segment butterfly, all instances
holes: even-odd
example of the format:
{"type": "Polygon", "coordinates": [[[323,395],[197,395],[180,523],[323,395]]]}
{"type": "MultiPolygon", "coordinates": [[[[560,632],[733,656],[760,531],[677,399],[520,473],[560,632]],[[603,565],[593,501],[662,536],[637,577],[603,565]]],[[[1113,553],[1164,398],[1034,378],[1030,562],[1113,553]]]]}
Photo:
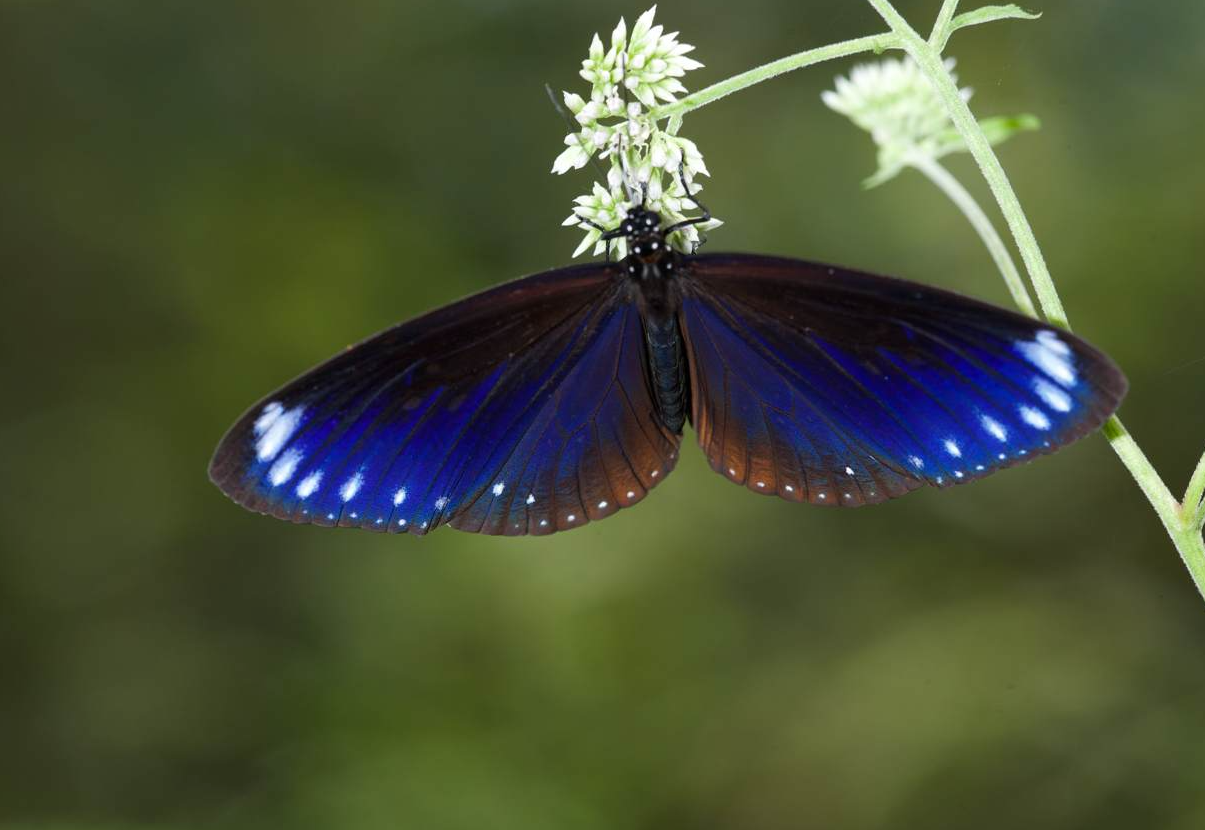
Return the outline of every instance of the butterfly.
{"type": "Polygon", "coordinates": [[[539,535],[576,528],[638,503],[674,469],[685,424],[690,422],[713,470],[754,492],[810,504],[854,507],[895,498],[920,487],[957,485],[1054,451],[1100,428],[1128,389],[1126,378],[1107,356],[1076,336],[1020,314],[922,284],[798,260],[757,255],[678,253],[667,240],[686,223],[664,227],[658,214],[641,206],[603,238],[626,240],[626,258],[539,273],[490,289],[379,333],[310,370],[250,408],[219,443],[208,472],[219,488],[245,508],[295,522],[422,534],[442,525],[484,534],[539,535]]]}

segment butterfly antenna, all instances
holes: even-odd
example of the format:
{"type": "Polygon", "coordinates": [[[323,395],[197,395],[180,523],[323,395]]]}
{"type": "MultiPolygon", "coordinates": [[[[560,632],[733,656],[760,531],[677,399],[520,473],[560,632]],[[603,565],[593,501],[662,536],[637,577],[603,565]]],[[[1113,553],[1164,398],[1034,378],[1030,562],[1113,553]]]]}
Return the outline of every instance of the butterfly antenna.
{"type": "MultiPolygon", "coordinates": [[[[555,93],[550,84],[545,83],[545,90],[554,108],[561,117],[571,135],[575,135],[579,148],[585,151],[581,144],[579,131],[575,123],[560,101],[557,100],[555,93]]],[[[608,235],[612,232],[593,221],[580,215],[575,207],[573,213],[578,219],[580,223],[599,231],[603,234],[603,238],[606,242],[606,255],[607,261],[611,261],[611,243],[614,237],[608,235]]],[[[603,182],[608,182],[608,176],[595,154],[588,154],[591,162],[603,182]]]]}
{"type": "MultiPolygon", "coordinates": [[[[629,136],[624,134],[619,142],[620,158],[620,168],[623,176],[625,191],[631,204],[636,205],[636,193],[633,187],[633,181],[630,170],[626,166],[627,159],[625,144],[629,136]]],[[[620,59],[621,77],[619,82],[621,98],[625,119],[629,105],[628,94],[628,89],[626,85],[627,70],[626,63],[626,53],[620,53],[620,59]]],[[[639,205],[644,208],[647,196],[647,188],[642,186],[642,193],[639,205]]]]}
{"type": "MultiPolygon", "coordinates": [[[[576,123],[557,98],[551,86],[546,83],[545,90],[554,108],[561,117],[568,129],[570,134],[575,136],[579,149],[585,150],[581,143],[580,131],[576,123]]],[[[588,154],[591,162],[605,183],[607,180],[607,175],[595,154],[588,154]]]]}

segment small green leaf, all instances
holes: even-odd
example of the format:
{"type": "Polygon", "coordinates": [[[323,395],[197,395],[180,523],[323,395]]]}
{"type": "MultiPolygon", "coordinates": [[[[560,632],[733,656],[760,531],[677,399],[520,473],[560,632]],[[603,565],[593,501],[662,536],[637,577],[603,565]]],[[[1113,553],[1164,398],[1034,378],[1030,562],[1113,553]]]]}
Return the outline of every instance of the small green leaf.
{"type": "Polygon", "coordinates": [[[1039,119],[1031,114],[1023,114],[1010,117],[1003,116],[984,119],[980,122],[980,126],[988,140],[994,146],[1000,144],[1020,132],[1035,131],[1040,129],[1041,124],[1039,119]]]}
{"type": "MultiPolygon", "coordinates": [[[[978,123],[991,145],[997,146],[1020,132],[1034,131],[1040,128],[1040,120],[1035,116],[1028,113],[1016,116],[1002,116],[984,119],[978,123]]],[[[966,152],[967,148],[961,135],[954,127],[937,134],[932,153],[936,159],[955,152],[966,152]]]]}
{"type": "Polygon", "coordinates": [[[903,165],[898,163],[882,167],[871,176],[863,180],[862,185],[863,189],[869,190],[877,187],[896,177],[903,169],[903,165]]]}
{"type": "Polygon", "coordinates": [[[935,46],[939,53],[943,51],[950,36],[956,31],[963,28],[1001,20],[1012,19],[1034,20],[1041,17],[1041,13],[1031,13],[1014,4],[987,6],[957,15],[951,20],[948,28],[935,46]]]}
{"type": "Polygon", "coordinates": [[[957,15],[951,20],[951,31],[955,31],[961,28],[1007,19],[1021,19],[1032,20],[1040,18],[1042,14],[1029,12],[1014,4],[987,6],[957,15]]]}

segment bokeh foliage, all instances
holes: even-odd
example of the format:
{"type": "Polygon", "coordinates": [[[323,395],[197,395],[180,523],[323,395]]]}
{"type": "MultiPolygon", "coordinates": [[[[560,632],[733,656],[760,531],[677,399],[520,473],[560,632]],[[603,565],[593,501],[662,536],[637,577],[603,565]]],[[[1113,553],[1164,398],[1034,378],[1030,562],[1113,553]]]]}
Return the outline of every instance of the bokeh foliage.
{"type": "MultiPolygon", "coordinates": [[[[0,3],[0,70],[8,106],[0,134],[3,283],[0,544],[0,829],[107,830],[146,828],[925,828],[1201,827],[1205,820],[1205,665],[1201,603],[1151,511],[1101,438],[972,486],[856,511],[811,509],[757,497],[714,476],[694,450],[645,505],[585,529],[540,540],[496,540],[443,531],[422,540],[289,526],[241,512],[205,481],[205,462],[222,430],[257,396],[362,335],[503,279],[564,263],[577,238],[558,224],[582,185],[547,174],[564,132],[541,86],[572,87],[591,34],[644,7],[536,2],[254,2],[6,0],[0,3]]],[[[1000,150],[1080,333],[1112,353],[1133,382],[1123,415],[1173,489],[1180,490],[1205,437],[1201,198],[1205,5],[1102,0],[1049,2],[1041,22],[998,24],[957,33],[951,47],[979,115],[1035,111],[1044,125],[1000,150]]],[[[707,202],[728,220],[710,246],[802,256],[929,281],[1005,304],[1008,298],[986,254],[958,214],[915,173],[867,194],[858,185],[874,168],[871,144],[817,99],[843,63],[780,78],[688,117],[684,130],[708,155],[707,202]]],[[[700,48],[696,87],[807,46],[883,30],[868,6],[846,0],[663,3],[659,16],[700,48]]],[[[899,4],[922,27],[937,2],[899,4]]],[[[979,186],[966,158],[953,168],[979,186]]]]}

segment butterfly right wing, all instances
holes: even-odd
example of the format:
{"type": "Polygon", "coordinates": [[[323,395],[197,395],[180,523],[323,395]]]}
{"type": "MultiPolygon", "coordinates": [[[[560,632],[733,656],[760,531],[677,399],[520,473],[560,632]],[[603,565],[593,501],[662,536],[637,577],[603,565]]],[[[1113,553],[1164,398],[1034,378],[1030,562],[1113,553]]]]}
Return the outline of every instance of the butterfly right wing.
{"type": "Polygon", "coordinates": [[[498,534],[541,534],[583,525],[639,500],[673,468],[678,439],[657,424],[644,369],[639,315],[626,287],[605,264],[549,272],[499,286],[383,332],[327,361],[253,406],[221,440],[209,472],[222,491],[247,508],[297,522],[423,533],[445,522],[464,530],[498,534]]]}
{"type": "Polygon", "coordinates": [[[721,254],[692,257],[683,269],[682,325],[688,346],[694,408],[692,422],[713,469],[756,492],[820,504],[850,506],[883,501],[924,485],[945,486],[969,481],[1066,445],[1098,428],[1116,408],[1127,388],[1124,376],[1106,356],[1076,336],[1014,312],[920,284],[789,259],[721,254]]]}

